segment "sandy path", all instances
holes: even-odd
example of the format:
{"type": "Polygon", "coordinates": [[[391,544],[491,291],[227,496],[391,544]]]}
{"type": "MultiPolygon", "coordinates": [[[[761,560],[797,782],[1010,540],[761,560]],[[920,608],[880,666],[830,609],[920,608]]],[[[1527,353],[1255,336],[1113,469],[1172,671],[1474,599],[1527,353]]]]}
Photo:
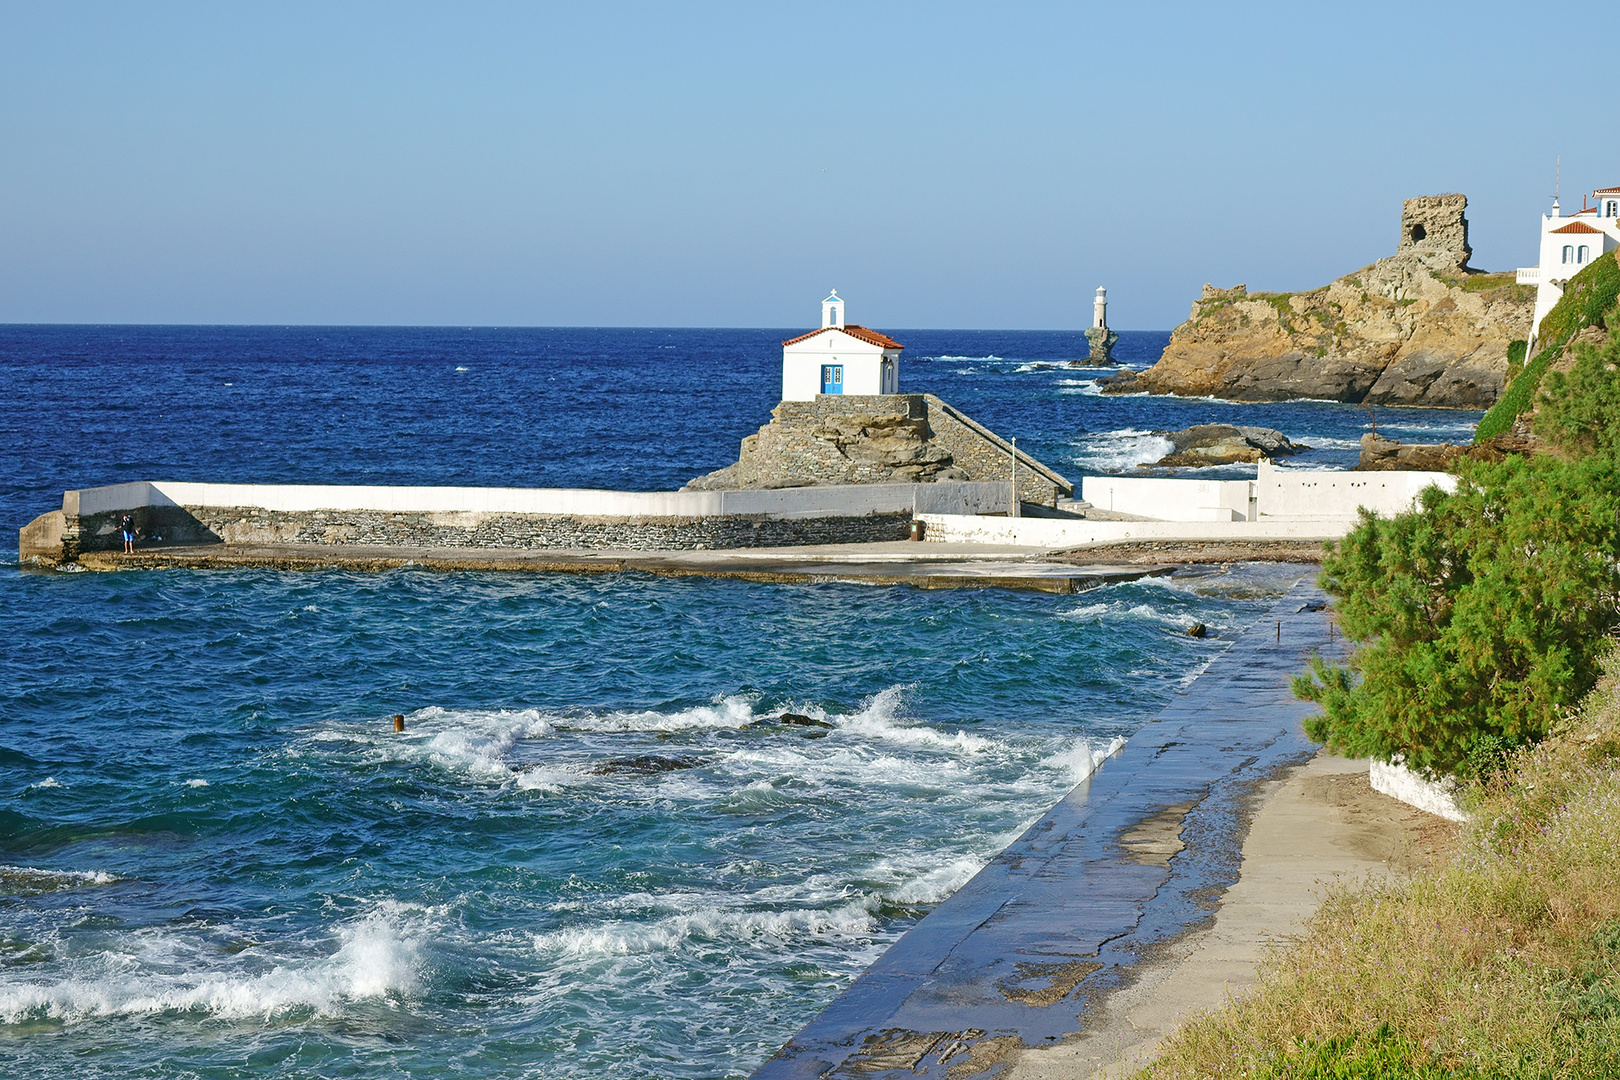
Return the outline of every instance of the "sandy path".
{"type": "Polygon", "coordinates": [[[1158,1042],[1190,1014],[1213,1007],[1250,985],[1266,948],[1299,932],[1331,883],[1403,875],[1451,845],[1457,827],[1371,790],[1367,778],[1367,763],[1322,754],[1264,787],[1243,851],[1240,878],[1223,896],[1214,924],[1175,943],[1130,986],[1111,995],[1079,1036],[1054,1047],[1022,1051],[1003,1076],[1015,1080],[1126,1076],[1150,1059],[1158,1042]]]}

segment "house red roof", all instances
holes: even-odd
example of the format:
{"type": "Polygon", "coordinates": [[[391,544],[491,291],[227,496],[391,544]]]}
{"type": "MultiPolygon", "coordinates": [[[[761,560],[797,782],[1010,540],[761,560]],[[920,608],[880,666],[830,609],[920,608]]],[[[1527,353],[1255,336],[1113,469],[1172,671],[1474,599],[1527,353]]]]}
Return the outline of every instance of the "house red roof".
{"type": "Polygon", "coordinates": [[[1594,194],[1601,194],[1620,193],[1620,187],[1609,187],[1595,190],[1594,194]]]}
{"type": "Polygon", "coordinates": [[[860,341],[886,349],[901,349],[905,347],[886,335],[859,325],[849,324],[842,327],[824,327],[785,341],[781,343],[786,347],[802,342],[820,334],[835,330],[840,330],[860,341]]]}
{"type": "Polygon", "coordinates": [[[1582,222],[1575,222],[1552,231],[1555,234],[1602,234],[1602,230],[1593,227],[1582,222]]]}

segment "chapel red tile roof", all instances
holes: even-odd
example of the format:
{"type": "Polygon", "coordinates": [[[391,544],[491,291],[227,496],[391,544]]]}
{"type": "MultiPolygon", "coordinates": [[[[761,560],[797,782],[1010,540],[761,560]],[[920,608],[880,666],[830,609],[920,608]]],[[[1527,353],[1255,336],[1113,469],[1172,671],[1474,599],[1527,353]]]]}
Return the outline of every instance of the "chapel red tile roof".
{"type": "Polygon", "coordinates": [[[1602,234],[1602,230],[1593,227],[1583,222],[1575,222],[1557,229],[1551,231],[1555,234],[1602,234]]]}
{"type": "Polygon", "coordinates": [[[855,324],[848,324],[842,327],[824,327],[782,342],[784,347],[793,345],[832,330],[840,330],[861,341],[885,349],[904,349],[903,345],[884,334],[855,324]]]}
{"type": "Polygon", "coordinates": [[[1594,194],[1599,194],[1620,193],[1620,187],[1609,187],[1595,190],[1594,194]]]}

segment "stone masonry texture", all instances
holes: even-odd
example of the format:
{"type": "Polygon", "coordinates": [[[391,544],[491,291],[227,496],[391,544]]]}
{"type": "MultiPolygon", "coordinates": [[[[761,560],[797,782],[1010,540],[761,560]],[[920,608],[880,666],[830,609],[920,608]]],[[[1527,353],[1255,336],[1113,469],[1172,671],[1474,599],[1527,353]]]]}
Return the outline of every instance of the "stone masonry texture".
{"type": "MultiPolygon", "coordinates": [[[[907,535],[910,513],[785,519],[754,515],[625,518],[471,513],[402,513],[344,510],[291,512],[249,507],[149,507],[133,512],[142,534],[141,546],[149,546],[161,535],[163,543],[302,544],[355,544],[439,547],[545,549],[697,550],[899,540],[907,535]]],[[[66,520],[63,555],[70,559],[81,551],[114,550],[123,545],[118,531],[123,511],[66,520]]]]}

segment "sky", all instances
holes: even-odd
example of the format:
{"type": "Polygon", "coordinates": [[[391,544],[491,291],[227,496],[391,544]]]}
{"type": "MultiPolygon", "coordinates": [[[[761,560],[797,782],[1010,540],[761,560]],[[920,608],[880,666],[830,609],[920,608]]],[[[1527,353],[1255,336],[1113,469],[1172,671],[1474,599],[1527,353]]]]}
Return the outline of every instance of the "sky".
{"type": "Polygon", "coordinates": [[[1611,6],[1595,4],[860,3],[46,4],[0,1],[0,322],[802,327],[819,324],[819,299],[837,287],[852,321],[881,328],[1077,328],[1089,325],[1093,290],[1107,285],[1113,327],[1167,330],[1185,317],[1203,282],[1283,291],[1315,287],[1395,250],[1402,198],[1453,191],[1467,194],[1475,265],[1495,271],[1530,265],[1561,157],[1563,206],[1579,206],[1582,189],[1620,185],[1620,141],[1612,137],[1611,6]]]}

